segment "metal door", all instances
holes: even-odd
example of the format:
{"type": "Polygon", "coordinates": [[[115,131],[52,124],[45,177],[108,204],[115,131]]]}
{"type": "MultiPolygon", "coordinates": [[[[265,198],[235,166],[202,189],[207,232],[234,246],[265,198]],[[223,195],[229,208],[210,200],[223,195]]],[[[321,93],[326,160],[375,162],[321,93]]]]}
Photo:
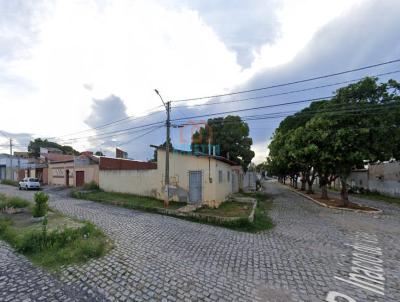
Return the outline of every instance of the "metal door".
{"type": "Polygon", "coordinates": [[[6,179],[6,166],[4,165],[0,165],[0,180],[6,179]]]}
{"type": "Polygon", "coordinates": [[[189,171],[189,201],[190,203],[194,203],[201,202],[202,200],[202,171],[189,171]]]}
{"type": "Polygon", "coordinates": [[[232,193],[236,193],[237,191],[237,190],[236,187],[237,189],[236,183],[237,185],[237,180],[236,173],[234,172],[232,172],[232,193]]]}
{"type": "Polygon", "coordinates": [[[84,185],[84,171],[76,171],[76,186],[79,187],[84,185]]]}

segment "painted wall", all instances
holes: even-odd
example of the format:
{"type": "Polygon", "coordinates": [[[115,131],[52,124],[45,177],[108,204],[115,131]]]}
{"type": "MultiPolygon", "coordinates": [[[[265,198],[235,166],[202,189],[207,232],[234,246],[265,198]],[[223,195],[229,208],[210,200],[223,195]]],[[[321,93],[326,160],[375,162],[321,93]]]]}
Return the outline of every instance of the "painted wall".
{"type": "Polygon", "coordinates": [[[162,183],[161,176],[156,169],[154,170],[99,170],[99,185],[102,190],[123,193],[127,193],[145,196],[150,196],[161,199],[163,198],[161,190],[162,183]]]}
{"type": "Polygon", "coordinates": [[[384,163],[369,165],[368,170],[364,171],[353,171],[350,175],[348,179],[348,184],[351,186],[355,186],[361,188],[367,189],[371,191],[375,191],[385,195],[400,197],[400,162],[391,162],[389,163],[384,163]]]}
{"type": "Polygon", "coordinates": [[[99,166],[97,165],[87,165],[83,166],[75,166],[74,173],[75,176],[76,174],[76,172],[79,171],[83,171],[84,173],[84,182],[87,183],[94,182],[97,184],[99,184],[99,166]]]}
{"type": "Polygon", "coordinates": [[[52,185],[59,185],[66,186],[66,170],[69,170],[69,186],[76,186],[76,171],[84,171],[84,182],[87,183],[94,181],[98,184],[99,182],[99,170],[98,165],[90,165],[74,166],[74,162],[64,162],[60,163],[49,163],[48,174],[48,183],[52,185]]]}
{"type": "Polygon", "coordinates": [[[20,158],[15,156],[11,156],[7,154],[0,154],[0,164],[1,170],[0,175],[0,179],[11,179],[18,180],[19,172],[17,172],[21,169],[25,169],[28,165],[28,160],[24,158],[20,158]]]}
{"type": "MultiPolygon", "coordinates": [[[[204,202],[212,206],[216,206],[221,202],[225,200],[228,195],[232,193],[232,166],[226,163],[207,157],[199,157],[172,152],[170,155],[170,196],[172,200],[189,202],[189,171],[202,171],[202,198],[204,202]],[[221,184],[219,181],[219,171],[221,171],[223,176],[221,184]],[[230,175],[228,180],[228,171],[230,175]]],[[[165,179],[165,150],[158,150],[157,158],[158,160],[156,169],[138,170],[100,170],[99,175],[99,182],[100,188],[106,191],[122,192],[155,197],[161,199],[164,197],[165,179]]]]}
{"type": "MultiPolygon", "coordinates": [[[[232,166],[226,163],[207,157],[199,157],[191,155],[186,155],[171,152],[170,155],[170,184],[179,188],[181,192],[180,200],[185,201],[189,201],[189,171],[202,171],[202,197],[204,203],[214,206],[214,203],[219,203],[225,200],[228,195],[232,193],[232,166]],[[219,182],[219,171],[222,171],[222,183],[219,182]],[[182,191],[186,193],[186,200],[182,198],[182,191]],[[230,177],[229,182],[227,176],[228,172],[230,173],[230,177]]],[[[159,149],[157,156],[157,168],[162,175],[164,175],[165,167],[165,151],[159,149]]],[[[179,198],[175,196],[175,201],[179,198]]]]}
{"type": "Polygon", "coordinates": [[[69,186],[74,186],[74,164],[72,160],[71,162],[53,163],[49,163],[48,174],[48,183],[51,185],[57,185],[66,186],[66,170],[69,170],[69,186]]]}
{"type": "Polygon", "coordinates": [[[373,191],[377,191],[388,195],[395,196],[400,196],[400,162],[393,162],[391,163],[385,163],[373,165],[369,165],[369,183],[368,181],[369,190],[373,191]]]}
{"type": "Polygon", "coordinates": [[[356,170],[358,171],[353,171],[348,178],[348,184],[352,187],[356,187],[368,189],[368,170],[356,170]]]}
{"type": "Polygon", "coordinates": [[[257,177],[256,172],[248,171],[243,175],[243,189],[246,191],[255,191],[256,189],[256,183],[257,177]]]}

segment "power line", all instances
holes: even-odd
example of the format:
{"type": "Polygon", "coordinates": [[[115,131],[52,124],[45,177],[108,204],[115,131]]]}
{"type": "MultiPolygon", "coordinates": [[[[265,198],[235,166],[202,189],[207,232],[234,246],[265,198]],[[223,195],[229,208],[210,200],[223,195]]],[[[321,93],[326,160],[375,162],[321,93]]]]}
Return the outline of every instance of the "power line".
{"type": "MultiPolygon", "coordinates": [[[[170,121],[178,121],[191,119],[205,117],[235,113],[255,110],[268,108],[279,107],[283,106],[303,103],[310,102],[314,101],[327,100],[332,98],[332,96],[327,96],[323,97],[302,100],[282,103],[269,105],[260,106],[254,107],[235,110],[220,112],[212,113],[201,115],[192,116],[173,119],[170,121]]],[[[103,139],[112,136],[117,135],[124,134],[130,130],[140,129],[143,128],[147,128],[151,126],[160,126],[164,123],[160,121],[161,122],[152,123],[138,126],[109,132],[87,137],[87,136],[63,140],[65,142],[70,141],[74,141],[82,139],[87,139],[91,138],[98,139],[103,139]]]]}
{"type": "Polygon", "coordinates": [[[152,115],[161,113],[163,111],[152,111],[159,108],[164,106],[158,106],[143,112],[142,113],[142,114],[150,111],[150,113],[144,116],[139,117],[135,118],[134,117],[133,115],[117,120],[104,124],[97,126],[93,128],[80,131],[67,134],[59,136],[53,137],[49,137],[46,139],[53,139],[60,138],[76,134],[78,134],[86,132],[103,128],[108,127],[115,124],[127,121],[134,121],[152,116],[152,115]]]}
{"type": "Polygon", "coordinates": [[[343,71],[324,75],[295,81],[279,84],[253,89],[245,90],[234,92],[222,94],[218,94],[207,96],[189,98],[177,100],[173,100],[172,102],[184,102],[198,100],[213,98],[218,97],[223,97],[227,96],[240,94],[264,90],[275,88],[292,85],[307,82],[321,79],[336,76],[354,72],[368,69],[386,65],[395,63],[400,61],[400,59],[393,60],[380,63],[343,71]]]}
{"type": "Polygon", "coordinates": [[[327,100],[332,98],[332,96],[326,96],[324,97],[323,97],[308,99],[297,101],[282,103],[278,104],[268,105],[261,106],[248,108],[235,110],[220,112],[201,115],[187,117],[174,119],[171,121],[176,121],[188,119],[206,117],[210,116],[221,115],[240,112],[262,109],[273,107],[279,107],[279,106],[295,104],[309,102],[321,100],[327,100]]]}
{"type": "MultiPolygon", "coordinates": [[[[300,92],[304,92],[323,88],[335,86],[349,83],[359,81],[365,78],[366,77],[361,77],[363,78],[360,78],[329,84],[317,86],[312,87],[308,88],[279,93],[266,95],[247,98],[234,100],[215,102],[211,102],[202,104],[186,105],[175,106],[172,108],[186,108],[206,106],[212,105],[216,105],[228,103],[233,103],[247,101],[251,100],[255,100],[273,97],[278,96],[287,95],[300,92]]],[[[399,73],[400,71],[400,70],[396,70],[390,72],[373,75],[370,75],[370,77],[377,77],[382,76],[399,73]]]]}
{"type": "MultiPolygon", "coordinates": [[[[313,115],[317,113],[329,113],[346,116],[349,112],[349,115],[355,115],[374,114],[388,114],[385,112],[381,113],[380,110],[386,109],[390,107],[400,108],[400,104],[395,104],[367,104],[371,107],[376,107],[374,108],[342,108],[331,110],[333,108],[329,108],[324,110],[316,110],[304,112],[301,114],[308,115],[313,115]],[[376,112],[370,112],[368,111],[375,111],[376,112]],[[360,112],[361,109],[363,112],[360,112]]],[[[275,112],[255,115],[243,116],[240,118],[244,121],[263,120],[263,119],[276,118],[287,117],[298,111],[281,111],[279,112],[275,112]]],[[[236,124],[240,124],[240,121],[216,121],[213,123],[219,123],[236,124]]],[[[181,126],[202,125],[206,123],[202,122],[199,122],[197,123],[185,123],[179,125],[181,126]]]]}
{"type": "Polygon", "coordinates": [[[143,125],[113,131],[99,134],[100,135],[86,136],[80,137],[62,140],[60,141],[64,143],[75,141],[83,139],[91,139],[89,138],[98,139],[102,139],[113,136],[122,134],[131,133],[129,130],[133,130],[137,129],[146,128],[150,126],[159,125],[165,124],[162,122],[154,122],[156,123],[151,123],[143,125]]]}
{"type": "Polygon", "coordinates": [[[130,140],[123,143],[119,144],[119,146],[122,146],[130,143],[151,133],[155,131],[156,130],[163,128],[165,126],[158,126],[160,127],[155,127],[149,131],[137,136],[132,139],[130,139],[130,140]]]}

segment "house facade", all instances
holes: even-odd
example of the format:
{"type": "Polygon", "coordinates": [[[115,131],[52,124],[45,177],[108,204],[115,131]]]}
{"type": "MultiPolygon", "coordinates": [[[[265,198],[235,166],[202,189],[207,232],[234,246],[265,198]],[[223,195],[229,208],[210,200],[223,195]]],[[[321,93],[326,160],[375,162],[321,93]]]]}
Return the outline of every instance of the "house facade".
{"type": "Polygon", "coordinates": [[[0,180],[6,179],[13,180],[18,180],[24,177],[25,176],[21,174],[28,166],[28,159],[10,155],[8,154],[0,154],[0,180]]]}
{"type": "MultiPolygon", "coordinates": [[[[192,203],[203,203],[213,206],[217,206],[227,198],[236,189],[235,182],[239,191],[239,180],[240,170],[234,162],[219,156],[200,154],[195,155],[190,152],[173,150],[175,151],[170,152],[169,161],[169,196],[171,200],[192,203]]],[[[165,150],[162,148],[157,148],[157,163],[151,163],[118,159],[119,164],[115,163],[112,167],[104,164],[107,159],[100,157],[100,163],[99,182],[100,188],[109,191],[134,194],[154,197],[163,200],[166,188],[165,183],[165,150]]]]}
{"type": "Polygon", "coordinates": [[[54,161],[48,162],[48,183],[51,185],[55,185],[71,187],[79,187],[91,182],[99,183],[99,171],[98,158],[91,156],[76,156],[69,160],[54,161]]]}

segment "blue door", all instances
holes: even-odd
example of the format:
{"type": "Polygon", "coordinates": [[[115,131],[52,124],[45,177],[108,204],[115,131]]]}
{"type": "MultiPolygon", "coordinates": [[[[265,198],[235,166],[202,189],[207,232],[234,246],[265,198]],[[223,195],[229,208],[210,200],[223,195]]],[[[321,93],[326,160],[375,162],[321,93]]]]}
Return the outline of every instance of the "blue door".
{"type": "Polygon", "coordinates": [[[192,203],[197,203],[202,201],[202,172],[200,171],[189,171],[189,202],[192,203]]]}

